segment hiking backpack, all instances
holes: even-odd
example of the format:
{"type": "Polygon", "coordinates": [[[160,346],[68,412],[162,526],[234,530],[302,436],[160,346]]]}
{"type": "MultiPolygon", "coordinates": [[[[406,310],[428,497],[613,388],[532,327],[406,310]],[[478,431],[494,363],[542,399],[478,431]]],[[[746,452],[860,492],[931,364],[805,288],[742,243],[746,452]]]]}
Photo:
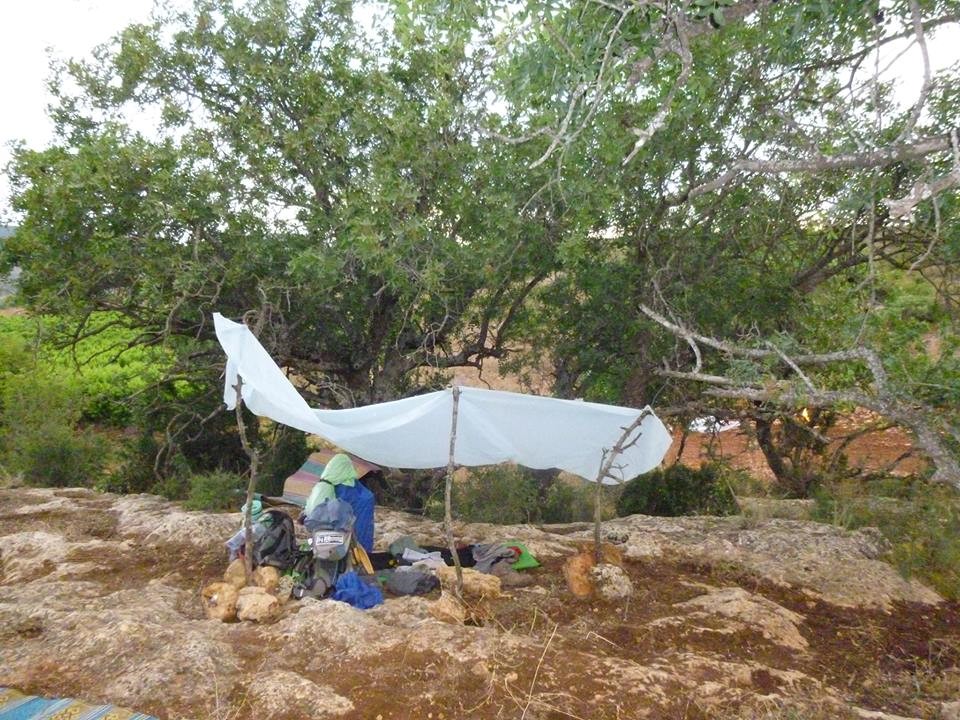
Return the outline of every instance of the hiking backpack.
{"type": "Polygon", "coordinates": [[[293,520],[284,512],[277,510],[272,510],[265,513],[261,521],[267,528],[266,532],[254,543],[253,561],[256,566],[273,566],[282,572],[292,567],[298,558],[298,550],[293,520]]]}

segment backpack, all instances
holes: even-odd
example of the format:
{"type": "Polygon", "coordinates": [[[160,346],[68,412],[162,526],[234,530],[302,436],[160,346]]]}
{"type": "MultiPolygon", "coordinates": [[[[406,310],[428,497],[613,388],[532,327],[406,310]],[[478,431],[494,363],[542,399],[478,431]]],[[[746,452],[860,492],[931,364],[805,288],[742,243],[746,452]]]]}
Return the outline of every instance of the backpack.
{"type": "Polygon", "coordinates": [[[299,552],[297,545],[293,520],[284,512],[277,510],[272,510],[265,513],[261,521],[267,528],[266,532],[254,543],[253,560],[255,566],[273,566],[282,572],[292,567],[296,562],[299,552]]]}

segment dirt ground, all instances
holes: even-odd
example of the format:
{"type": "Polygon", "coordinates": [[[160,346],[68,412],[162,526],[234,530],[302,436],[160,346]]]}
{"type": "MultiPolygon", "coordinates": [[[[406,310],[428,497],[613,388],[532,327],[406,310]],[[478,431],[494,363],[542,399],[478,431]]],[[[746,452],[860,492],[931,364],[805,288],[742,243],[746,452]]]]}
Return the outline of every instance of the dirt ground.
{"type": "MultiPolygon", "coordinates": [[[[624,541],[633,595],[618,603],[575,599],[566,587],[561,566],[582,538],[563,530],[460,526],[461,538],[522,537],[544,563],[529,573],[535,583],[488,602],[489,620],[481,626],[454,626],[434,620],[425,609],[434,598],[389,598],[385,605],[365,613],[329,600],[290,603],[273,624],[219,623],[204,618],[199,592],[206,583],[219,580],[226,563],[220,546],[239,516],[189,513],[154,497],[98,495],[84,490],[0,490],[0,683],[32,693],[114,702],[165,718],[434,718],[614,719],[629,718],[856,718],[879,712],[902,717],[939,718],[942,703],[960,698],[960,606],[945,602],[871,602],[871,586],[863,584],[863,604],[828,603],[819,589],[770,579],[742,562],[683,547],[680,536],[696,532],[763,554],[765,538],[787,536],[829,557],[839,573],[854,574],[852,561],[882,564],[859,536],[800,522],[756,527],[684,519],[684,526],[649,518],[609,525],[607,535],[624,541]],[[647,556],[629,550],[640,540],[661,542],[660,550],[647,556]]],[[[423,539],[440,529],[419,518],[386,511],[378,514],[378,544],[403,531],[423,539]]],[[[770,552],[794,563],[771,543],[770,552]]]]}

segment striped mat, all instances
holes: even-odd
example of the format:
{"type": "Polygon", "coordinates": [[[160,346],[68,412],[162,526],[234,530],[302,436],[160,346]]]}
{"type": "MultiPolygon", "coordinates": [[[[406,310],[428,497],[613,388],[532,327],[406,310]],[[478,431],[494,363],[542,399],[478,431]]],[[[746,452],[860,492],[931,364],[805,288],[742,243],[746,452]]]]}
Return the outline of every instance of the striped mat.
{"type": "MultiPolygon", "coordinates": [[[[284,484],[282,497],[284,501],[303,507],[314,486],[319,480],[326,465],[338,451],[328,450],[322,450],[311,454],[305,463],[292,475],[287,478],[284,484]]],[[[351,455],[350,457],[357,473],[357,477],[361,479],[370,472],[379,472],[382,468],[373,464],[351,455]]]]}
{"type": "Polygon", "coordinates": [[[74,699],[46,698],[28,695],[9,688],[0,687],[0,720],[158,720],[155,717],[109,705],[91,705],[74,699]]]}

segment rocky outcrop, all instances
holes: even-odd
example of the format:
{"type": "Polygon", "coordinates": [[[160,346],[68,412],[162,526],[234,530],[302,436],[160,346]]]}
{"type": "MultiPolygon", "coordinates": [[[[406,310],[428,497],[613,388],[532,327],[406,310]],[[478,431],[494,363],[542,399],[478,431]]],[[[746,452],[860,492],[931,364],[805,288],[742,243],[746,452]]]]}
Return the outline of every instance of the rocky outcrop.
{"type": "MultiPolygon", "coordinates": [[[[561,567],[591,539],[587,526],[550,527],[461,525],[456,533],[466,541],[521,540],[545,565],[524,575],[529,585],[455,600],[448,584],[444,596],[393,598],[367,612],[330,600],[281,601],[261,587],[242,588],[236,599],[239,615],[257,622],[216,622],[206,619],[211,599],[219,605],[243,578],[238,565],[223,584],[227,564],[222,543],[239,526],[240,516],[193,513],[155,497],[99,495],[86,490],[0,490],[0,684],[43,694],[64,694],[131,707],[166,718],[395,717],[499,717],[767,717],[770,708],[789,709],[801,718],[808,706],[824,717],[855,717],[854,710],[932,718],[953,698],[918,695],[919,679],[894,701],[886,700],[908,667],[924,667],[924,686],[948,687],[944,667],[957,662],[950,648],[960,647],[960,614],[924,587],[904,581],[883,560],[883,545],[869,532],[851,533],[807,522],[734,518],[624,518],[604,524],[604,534],[625,557],[587,568],[596,596],[580,601],[567,589],[561,567]],[[438,619],[438,606],[446,600],[453,618],[438,619]]],[[[440,525],[420,518],[378,509],[378,547],[406,533],[426,544],[444,544],[440,525]]]]}
{"type": "Polygon", "coordinates": [[[741,517],[707,518],[700,517],[662,518],[636,515],[604,523],[604,531],[609,540],[623,543],[626,557],[633,559],[658,558],[667,555],[683,557],[694,561],[735,567],[781,585],[803,587],[814,595],[835,604],[850,607],[889,607],[896,602],[940,603],[941,599],[934,591],[913,580],[906,580],[888,563],[882,560],[887,547],[879,533],[869,528],[853,532],[820,523],[775,519],[755,523],[741,517]]]}

